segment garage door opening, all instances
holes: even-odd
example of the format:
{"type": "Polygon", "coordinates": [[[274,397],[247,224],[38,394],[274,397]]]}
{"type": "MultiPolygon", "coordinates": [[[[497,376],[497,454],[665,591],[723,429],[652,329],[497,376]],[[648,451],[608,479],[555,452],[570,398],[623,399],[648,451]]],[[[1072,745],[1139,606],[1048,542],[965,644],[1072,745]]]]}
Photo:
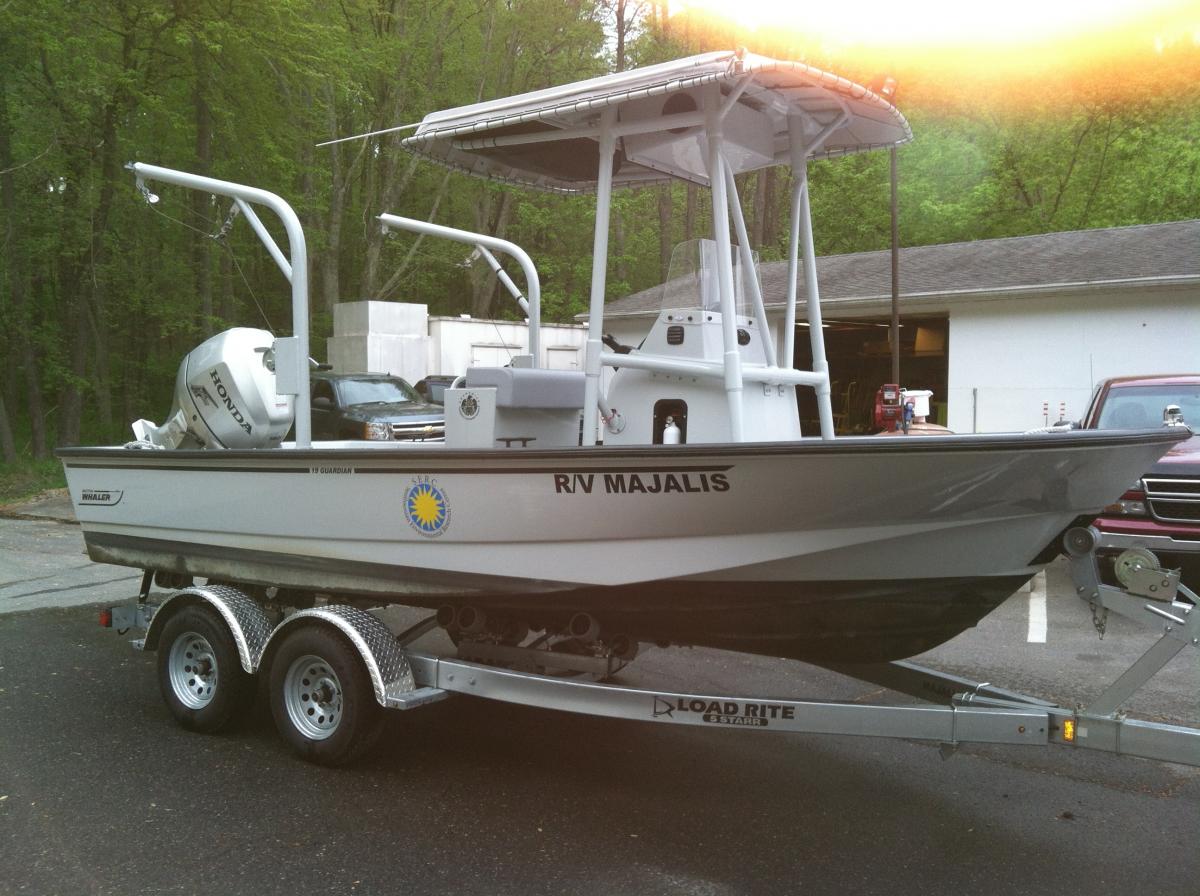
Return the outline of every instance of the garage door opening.
{"type": "MultiPolygon", "coordinates": [[[[838,434],[865,434],[874,432],[873,417],[875,396],[878,389],[891,380],[891,353],[889,341],[889,321],[883,317],[858,320],[826,320],[824,332],[826,354],[829,364],[835,429],[838,434]]],[[[900,326],[900,357],[901,387],[932,390],[931,421],[945,425],[948,376],[948,319],[944,317],[906,317],[900,326]]],[[[820,431],[814,390],[807,388],[797,388],[802,433],[816,436],[820,431]]],[[[796,326],[794,366],[802,370],[812,370],[812,356],[807,325],[796,326]]]]}

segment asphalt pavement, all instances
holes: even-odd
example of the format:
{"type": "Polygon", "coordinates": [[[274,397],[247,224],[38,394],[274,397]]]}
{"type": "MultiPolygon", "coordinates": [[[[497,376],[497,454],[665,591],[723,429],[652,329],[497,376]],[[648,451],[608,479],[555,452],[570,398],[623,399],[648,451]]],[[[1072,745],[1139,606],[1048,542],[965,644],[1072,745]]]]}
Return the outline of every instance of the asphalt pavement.
{"type": "MultiPolygon", "coordinates": [[[[42,514],[0,520],[0,894],[304,893],[595,894],[1139,893],[1195,896],[1200,865],[1195,838],[1200,810],[1200,770],[1064,748],[966,746],[944,761],[933,744],[887,739],[785,735],[761,731],[693,729],[587,717],[458,697],[417,711],[391,713],[380,751],[350,770],[318,769],[295,760],[275,734],[262,698],[240,730],[220,736],[193,735],[174,725],[158,694],[153,655],[133,651],[124,636],[95,626],[95,605],[126,600],[137,592],[136,572],[88,563],[77,526],[42,514]]],[[[1062,565],[1053,565],[1045,580],[1045,641],[1036,623],[1037,591],[1017,594],[976,628],[920,659],[930,665],[1058,701],[1087,700],[1155,639],[1115,619],[1102,642],[1092,630],[1087,607],[1071,595],[1062,565]]],[[[904,703],[868,684],[802,664],[710,650],[654,650],[621,674],[621,681],[669,689],[904,703]]],[[[1199,719],[1200,670],[1195,651],[1184,651],[1130,704],[1135,715],[1193,725],[1199,719]]]]}

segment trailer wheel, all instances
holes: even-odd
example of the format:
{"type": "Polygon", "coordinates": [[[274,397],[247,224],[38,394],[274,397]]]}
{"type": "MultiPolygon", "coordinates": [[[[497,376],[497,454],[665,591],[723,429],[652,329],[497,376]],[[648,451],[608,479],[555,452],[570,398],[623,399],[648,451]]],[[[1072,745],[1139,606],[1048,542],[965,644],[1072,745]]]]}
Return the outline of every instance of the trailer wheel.
{"type": "Polygon", "coordinates": [[[224,622],[214,611],[202,606],[193,605],[184,607],[167,620],[160,637],[157,655],[158,678],[164,700],[175,719],[186,729],[203,733],[215,733],[228,727],[240,717],[254,699],[254,676],[242,669],[235,640],[224,622]]]}
{"type": "Polygon", "coordinates": [[[286,635],[273,657],[270,674],[270,698],[272,714],[280,734],[298,756],[320,765],[339,766],[351,763],[365,755],[376,743],[384,723],[382,708],[376,700],[367,670],[360,656],[340,635],[322,626],[306,625],[286,635]]]}

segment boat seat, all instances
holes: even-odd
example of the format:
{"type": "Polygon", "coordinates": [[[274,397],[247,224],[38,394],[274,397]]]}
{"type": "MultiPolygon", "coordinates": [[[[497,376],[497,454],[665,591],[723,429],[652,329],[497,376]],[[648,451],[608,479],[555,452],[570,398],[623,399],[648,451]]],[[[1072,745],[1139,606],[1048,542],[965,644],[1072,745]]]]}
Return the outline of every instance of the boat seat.
{"type": "Polygon", "coordinates": [[[466,371],[465,384],[467,388],[496,388],[496,407],[552,409],[580,409],[584,404],[585,374],[581,371],[502,367],[471,367],[466,371]]]}

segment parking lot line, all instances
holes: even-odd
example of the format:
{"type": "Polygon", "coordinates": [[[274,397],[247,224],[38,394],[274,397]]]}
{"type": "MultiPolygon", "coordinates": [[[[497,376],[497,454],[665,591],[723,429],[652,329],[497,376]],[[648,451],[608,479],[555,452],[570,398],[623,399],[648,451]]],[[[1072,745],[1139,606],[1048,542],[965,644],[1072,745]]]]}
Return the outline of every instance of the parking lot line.
{"type": "Polygon", "coordinates": [[[1029,585],[1029,605],[1027,641],[1031,643],[1046,643],[1047,628],[1046,587],[1045,571],[1034,576],[1029,585]]]}

